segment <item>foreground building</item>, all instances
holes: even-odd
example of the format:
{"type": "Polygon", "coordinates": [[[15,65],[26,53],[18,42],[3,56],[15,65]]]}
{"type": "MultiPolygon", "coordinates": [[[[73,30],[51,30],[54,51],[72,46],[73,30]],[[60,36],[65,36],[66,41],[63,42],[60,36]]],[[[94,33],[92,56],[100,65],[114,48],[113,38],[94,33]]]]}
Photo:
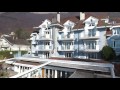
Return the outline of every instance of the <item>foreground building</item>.
{"type": "Polygon", "coordinates": [[[80,59],[76,59],[72,60],[73,59],[67,59],[67,60],[63,58],[53,59],[46,59],[32,58],[26,57],[28,58],[23,57],[17,58],[6,60],[5,63],[9,65],[7,69],[10,71],[11,70],[15,72],[13,73],[18,73],[9,77],[12,78],[114,78],[116,77],[114,71],[114,65],[106,62],[89,62],[81,61],[80,59]]]}

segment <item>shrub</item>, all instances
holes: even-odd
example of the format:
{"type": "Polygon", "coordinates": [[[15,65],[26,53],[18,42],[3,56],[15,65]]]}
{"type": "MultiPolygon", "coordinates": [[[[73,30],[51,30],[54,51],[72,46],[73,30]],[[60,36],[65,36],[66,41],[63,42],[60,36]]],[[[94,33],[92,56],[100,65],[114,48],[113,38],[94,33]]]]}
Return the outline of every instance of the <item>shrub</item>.
{"type": "Polygon", "coordinates": [[[0,55],[1,59],[8,58],[6,59],[10,58],[13,58],[13,56],[14,55],[10,54],[10,51],[0,51],[0,55]]]}
{"type": "Polygon", "coordinates": [[[116,55],[115,51],[113,50],[114,49],[108,46],[104,46],[102,50],[101,49],[101,54],[102,58],[108,61],[115,59],[116,55]]]}

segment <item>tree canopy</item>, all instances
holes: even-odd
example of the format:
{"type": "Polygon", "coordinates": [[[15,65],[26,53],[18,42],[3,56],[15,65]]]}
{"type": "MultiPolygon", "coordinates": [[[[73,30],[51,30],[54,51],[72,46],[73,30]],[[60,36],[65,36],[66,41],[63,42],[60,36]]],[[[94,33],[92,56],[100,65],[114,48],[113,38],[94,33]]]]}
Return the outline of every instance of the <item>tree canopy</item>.
{"type": "Polygon", "coordinates": [[[15,36],[19,39],[28,39],[30,35],[30,33],[20,28],[18,28],[15,32],[15,36]]]}
{"type": "Polygon", "coordinates": [[[104,59],[108,61],[113,60],[116,56],[116,54],[114,50],[112,50],[114,49],[109,46],[104,46],[101,51],[101,54],[103,58],[104,59]]]}

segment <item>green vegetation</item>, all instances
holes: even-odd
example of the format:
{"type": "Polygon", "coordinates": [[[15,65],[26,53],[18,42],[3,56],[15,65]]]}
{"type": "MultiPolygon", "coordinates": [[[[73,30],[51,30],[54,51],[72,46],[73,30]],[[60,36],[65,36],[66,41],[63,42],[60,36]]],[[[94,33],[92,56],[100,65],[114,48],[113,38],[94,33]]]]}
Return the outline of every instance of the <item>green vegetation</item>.
{"type": "Polygon", "coordinates": [[[11,52],[9,51],[0,51],[0,59],[4,59],[7,58],[5,59],[12,58],[13,58],[13,55],[9,53],[11,52]]]}
{"type": "Polygon", "coordinates": [[[27,54],[28,51],[21,51],[21,55],[27,54]]]}
{"type": "MultiPolygon", "coordinates": [[[[4,51],[0,51],[0,60],[11,58],[13,58],[16,53],[17,55],[18,51],[6,51],[8,50],[4,51]],[[12,52],[12,54],[10,53],[12,52]]],[[[20,51],[21,53],[21,55],[23,55],[27,53],[27,51],[20,51]]]]}
{"type": "Polygon", "coordinates": [[[0,71],[0,77],[4,78],[7,77],[9,76],[7,75],[9,75],[7,71],[1,70],[0,71]]]}
{"type": "Polygon", "coordinates": [[[7,72],[6,67],[7,67],[5,63],[0,63],[0,76],[1,78],[5,78],[8,77],[9,73],[7,72]]]}
{"type": "Polygon", "coordinates": [[[114,49],[108,46],[104,46],[102,50],[100,51],[101,53],[102,58],[105,60],[109,61],[115,59],[116,55],[115,51],[113,50],[114,49]]]}
{"type": "Polygon", "coordinates": [[[30,35],[31,34],[23,29],[20,28],[15,31],[15,36],[19,39],[28,39],[30,35]]]}

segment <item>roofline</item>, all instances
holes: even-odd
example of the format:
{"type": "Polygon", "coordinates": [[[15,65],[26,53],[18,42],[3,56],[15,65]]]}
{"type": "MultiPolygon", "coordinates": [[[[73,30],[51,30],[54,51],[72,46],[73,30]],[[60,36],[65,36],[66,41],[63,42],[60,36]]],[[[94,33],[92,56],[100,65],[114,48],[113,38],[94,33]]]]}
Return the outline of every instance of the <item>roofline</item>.
{"type": "Polygon", "coordinates": [[[13,44],[16,45],[23,45],[28,46],[30,45],[22,44],[13,44]]]}
{"type": "Polygon", "coordinates": [[[89,20],[90,17],[95,19],[99,20],[99,19],[93,16],[89,16],[86,20],[83,21],[84,24],[88,18],[89,20]]]}
{"type": "Polygon", "coordinates": [[[12,43],[3,36],[2,38],[4,38],[9,44],[14,45],[13,43],[12,43]]]}
{"type": "Polygon", "coordinates": [[[65,27],[59,24],[51,24],[48,26],[53,26],[57,25],[63,27],[63,28],[65,27]]]}
{"type": "Polygon", "coordinates": [[[65,22],[64,23],[63,25],[65,25],[66,22],[68,22],[68,21],[74,23],[74,24],[76,23],[70,20],[68,20],[65,22]]]}
{"type": "Polygon", "coordinates": [[[78,29],[74,29],[71,31],[83,31],[84,29],[85,28],[82,28],[78,29]]]}

